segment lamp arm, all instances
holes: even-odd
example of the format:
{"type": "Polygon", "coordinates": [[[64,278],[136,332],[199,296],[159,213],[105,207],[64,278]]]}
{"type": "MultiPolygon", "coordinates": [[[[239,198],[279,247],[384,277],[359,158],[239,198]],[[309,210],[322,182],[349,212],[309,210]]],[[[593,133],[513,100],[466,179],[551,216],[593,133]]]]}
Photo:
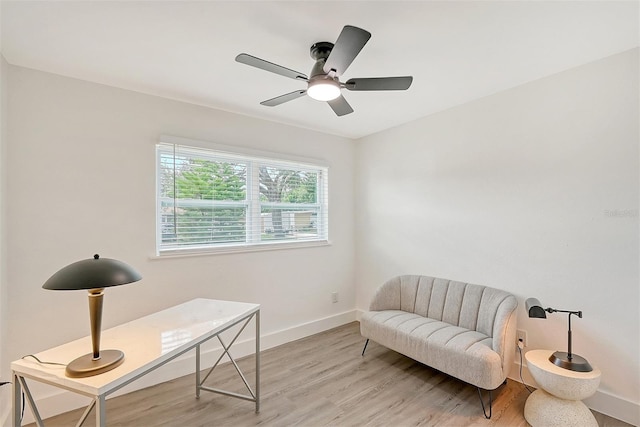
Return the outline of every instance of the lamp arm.
{"type": "Polygon", "coordinates": [[[577,317],[582,318],[582,311],[578,311],[562,310],[556,309],[549,307],[543,310],[547,311],[545,312],[552,313],[569,313],[569,315],[573,314],[579,316],[577,317]]]}

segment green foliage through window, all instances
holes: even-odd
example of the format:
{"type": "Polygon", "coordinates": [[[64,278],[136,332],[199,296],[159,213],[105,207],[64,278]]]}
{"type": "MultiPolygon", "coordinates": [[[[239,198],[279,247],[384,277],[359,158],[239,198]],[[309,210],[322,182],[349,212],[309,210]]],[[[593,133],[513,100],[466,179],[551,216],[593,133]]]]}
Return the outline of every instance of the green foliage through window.
{"type": "Polygon", "coordinates": [[[327,169],[321,167],[241,156],[232,156],[205,150],[159,143],[158,148],[158,252],[194,248],[255,245],[266,243],[327,240],[327,169]]]}

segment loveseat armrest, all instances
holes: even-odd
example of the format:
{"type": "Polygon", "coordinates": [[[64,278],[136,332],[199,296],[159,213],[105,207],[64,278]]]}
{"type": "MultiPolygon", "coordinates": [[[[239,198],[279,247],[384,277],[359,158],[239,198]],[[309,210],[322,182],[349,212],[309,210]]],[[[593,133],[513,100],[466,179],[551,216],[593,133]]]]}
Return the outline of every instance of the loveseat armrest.
{"type": "Polygon", "coordinates": [[[494,351],[499,354],[502,361],[503,371],[508,374],[515,356],[514,348],[516,336],[517,322],[517,318],[516,309],[518,304],[516,299],[512,294],[502,301],[497,310],[493,328],[492,346],[494,351]]]}
{"type": "Polygon", "coordinates": [[[386,282],[380,287],[377,290],[370,304],[369,309],[371,311],[394,310],[400,310],[401,304],[401,277],[399,276],[391,279],[386,282]]]}

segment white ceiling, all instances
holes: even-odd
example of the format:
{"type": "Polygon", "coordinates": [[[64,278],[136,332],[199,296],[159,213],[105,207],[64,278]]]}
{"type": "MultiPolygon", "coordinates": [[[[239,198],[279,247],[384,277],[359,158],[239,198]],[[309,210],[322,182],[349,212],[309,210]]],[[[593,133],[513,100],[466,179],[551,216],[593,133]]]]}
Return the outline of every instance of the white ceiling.
{"type": "Polygon", "coordinates": [[[638,1],[491,1],[487,2],[433,1],[119,1],[1,1],[2,55],[11,64],[216,108],[353,138],[365,136],[542,77],[638,46],[639,18],[638,1]],[[304,97],[276,107],[263,107],[258,102],[305,87],[303,83],[234,62],[235,55],[244,52],[307,74],[313,64],[308,48],[316,41],[334,41],[346,23],[369,30],[373,36],[340,80],[356,77],[414,75],[413,86],[406,92],[342,92],[356,112],[340,118],[324,103],[304,97]]]}

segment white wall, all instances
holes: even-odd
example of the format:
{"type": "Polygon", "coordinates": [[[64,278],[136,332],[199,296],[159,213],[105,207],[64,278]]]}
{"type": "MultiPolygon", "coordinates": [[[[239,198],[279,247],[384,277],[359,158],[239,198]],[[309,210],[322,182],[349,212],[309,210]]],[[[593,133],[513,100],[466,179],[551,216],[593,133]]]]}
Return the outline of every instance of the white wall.
{"type": "MultiPolygon", "coordinates": [[[[8,64],[4,58],[0,53],[0,343],[4,344],[0,346],[0,381],[11,381],[11,374],[5,362],[7,359],[6,354],[7,346],[5,346],[7,335],[7,323],[6,318],[8,310],[8,306],[6,272],[6,262],[5,215],[4,211],[6,206],[5,199],[6,192],[5,190],[6,180],[5,153],[7,121],[7,72],[8,64]]],[[[0,425],[4,425],[9,422],[11,389],[10,385],[6,385],[0,389],[0,425]]]]}
{"type": "Polygon", "coordinates": [[[142,273],[143,281],[106,291],[103,327],[109,327],[197,297],[258,302],[262,305],[261,325],[264,336],[293,330],[284,340],[355,319],[353,200],[354,143],[350,140],[219,111],[9,65],[9,124],[7,155],[8,183],[6,227],[4,238],[8,238],[7,268],[9,306],[6,318],[9,324],[6,355],[9,361],[89,334],[87,299],[85,292],[51,292],[40,288],[46,279],[66,264],[98,254],[128,262],[142,273]],[[165,259],[152,259],[155,249],[155,142],[164,134],[316,159],[330,164],[330,245],[303,249],[165,259]],[[331,295],[338,291],[341,301],[332,305],[331,295]]]}
{"type": "Polygon", "coordinates": [[[584,318],[573,321],[574,352],[585,357],[603,371],[599,400],[589,401],[593,408],[639,424],[640,381],[639,254],[638,208],[639,204],[638,50],[636,49],[511,89],[358,141],[356,155],[356,258],[357,307],[366,310],[375,289],[390,277],[400,274],[423,274],[498,287],[510,291],[519,298],[518,327],[528,332],[528,348],[546,348],[566,351],[566,315],[550,315],[546,321],[525,318],[524,298],[535,296],[547,306],[584,311],[584,318]],[[604,402],[610,398],[623,409],[616,410],[604,402]]]}
{"type": "MultiPolygon", "coordinates": [[[[5,217],[4,212],[4,201],[5,195],[4,186],[6,182],[4,175],[5,171],[4,162],[5,158],[4,151],[5,146],[6,120],[7,113],[6,103],[7,95],[6,74],[7,64],[1,51],[2,44],[0,39],[0,343],[6,343],[6,323],[5,319],[7,311],[6,284],[5,275],[6,271],[5,266],[5,250],[4,221],[5,217]]],[[[11,403],[10,399],[11,393],[8,385],[0,389],[0,426],[5,426],[9,421],[11,403]]],[[[6,345],[0,345],[0,381],[9,381],[10,376],[10,372],[6,367],[4,354],[6,350],[6,345]]],[[[2,12],[2,6],[0,3],[0,17],[2,12]]]]}

